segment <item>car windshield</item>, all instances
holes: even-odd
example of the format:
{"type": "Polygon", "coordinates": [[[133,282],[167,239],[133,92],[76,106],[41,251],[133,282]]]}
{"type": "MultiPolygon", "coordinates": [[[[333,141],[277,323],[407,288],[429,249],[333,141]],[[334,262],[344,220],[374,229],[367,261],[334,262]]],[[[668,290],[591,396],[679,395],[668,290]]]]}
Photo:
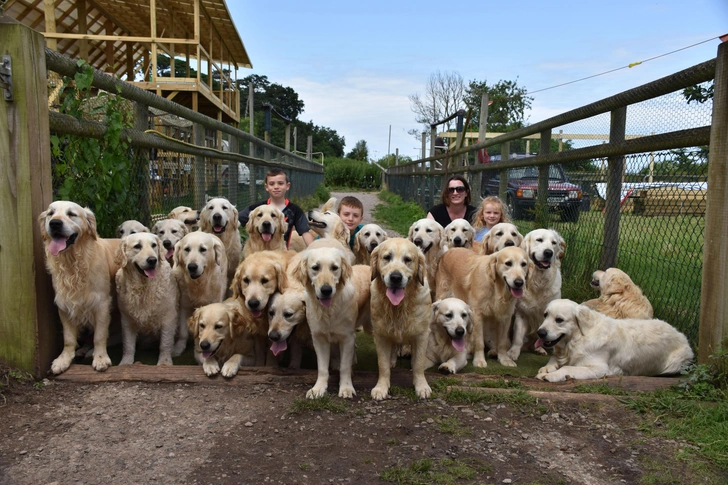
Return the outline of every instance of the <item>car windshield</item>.
{"type": "MultiPolygon", "coordinates": [[[[538,178],[538,167],[532,166],[522,167],[514,168],[509,170],[509,175],[511,179],[538,178]]],[[[551,165],[549,168],[549,179],[558,180],[564,180],[561,173],[557,166],[551,165]]]]}

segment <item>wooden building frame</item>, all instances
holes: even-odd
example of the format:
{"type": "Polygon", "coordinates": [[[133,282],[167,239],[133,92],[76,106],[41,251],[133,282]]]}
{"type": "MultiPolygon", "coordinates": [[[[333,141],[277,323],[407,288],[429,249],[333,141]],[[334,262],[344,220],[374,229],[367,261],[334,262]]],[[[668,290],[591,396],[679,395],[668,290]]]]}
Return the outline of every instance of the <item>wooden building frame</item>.
{"type": "Polygon", "coordinates": [[[240,99],[234,76],[239,68],[253,67],[224,0],[8,0],[5,6],[5,15],[44,34],[48,47],[72,58],[84,59],[92,66],[222,122],[240,122],[240,99]],[[171,67],[161,72],[160,61],[165,58],[171,67]]]}

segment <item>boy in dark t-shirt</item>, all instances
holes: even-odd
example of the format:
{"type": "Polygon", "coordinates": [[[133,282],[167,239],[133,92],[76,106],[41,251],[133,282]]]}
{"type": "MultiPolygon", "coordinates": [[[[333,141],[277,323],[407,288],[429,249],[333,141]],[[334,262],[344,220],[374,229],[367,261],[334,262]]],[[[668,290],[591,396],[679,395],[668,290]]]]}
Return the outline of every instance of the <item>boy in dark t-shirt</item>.
{"type": "Polygon", "coordinates": [[[272,205],[282,211],[288,224],[288,228],[284,236],[287,248],[290,243],[290,238],[294,227],[296,228],[296,232],[301,236],[307,247],[314,239],[309,230],[308,218],[301,208],[297,205],[291,202],[285,197],[286,193],[290,188],[290,183],[285,172],[280,169],[275,168],[267,172],[264,187],[270,196],[267,200],[260,201],[249,206],[240,212],[238,217],[240,222],[243,226],[247,224],[249,217],[251,211],[261,205],[267,204],[272,205]]]}

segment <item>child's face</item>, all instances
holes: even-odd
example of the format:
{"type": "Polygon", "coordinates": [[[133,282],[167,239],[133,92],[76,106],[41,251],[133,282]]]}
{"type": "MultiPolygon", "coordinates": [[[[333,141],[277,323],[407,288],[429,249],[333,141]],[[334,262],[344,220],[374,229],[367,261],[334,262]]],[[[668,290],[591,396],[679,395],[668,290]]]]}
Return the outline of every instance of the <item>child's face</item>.
{"type": "Polygon", "coordinates": [[[494,204],[489,203],[485,205],[483,213],[483,218],[487,228],[492,228],[496,224],[498,224],[501,220],[501,211],[499,207],[494,204]]]}
{"type": "Polygon", "coordinates": [[[353,232],[355,229],[361,222],[363,218],[362,210],[350,206],[344,205],[340,205],[338,214],[349,230],[353,232]]]}
{"type": "Polygon", "coordinates": [[[290,186],[290,182],[287,182],[285,174],[279,174],[281,175],[271,176],[267,177],[264,186],[265,190],[270,194],[271,198],[276,199],[281,199],[285,197],[285,193],[289,190],[290,186]]]}

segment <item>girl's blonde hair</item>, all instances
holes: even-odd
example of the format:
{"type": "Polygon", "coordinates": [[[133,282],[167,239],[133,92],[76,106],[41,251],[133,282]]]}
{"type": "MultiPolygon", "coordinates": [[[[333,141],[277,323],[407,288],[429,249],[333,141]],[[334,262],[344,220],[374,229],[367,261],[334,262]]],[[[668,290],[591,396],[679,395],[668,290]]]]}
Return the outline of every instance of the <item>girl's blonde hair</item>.
{"type": "Polygon", "coordinates": [[[502,216],[498,222],[511,222],[510,216],[507,207],[499,197],[495,196],[487,196],[481,203],[473,219],[473,227],[477,230],[485,228],[485,224],[483,216],[485,211],[485,207],[488,203],[499,207],[502,216]]]}

